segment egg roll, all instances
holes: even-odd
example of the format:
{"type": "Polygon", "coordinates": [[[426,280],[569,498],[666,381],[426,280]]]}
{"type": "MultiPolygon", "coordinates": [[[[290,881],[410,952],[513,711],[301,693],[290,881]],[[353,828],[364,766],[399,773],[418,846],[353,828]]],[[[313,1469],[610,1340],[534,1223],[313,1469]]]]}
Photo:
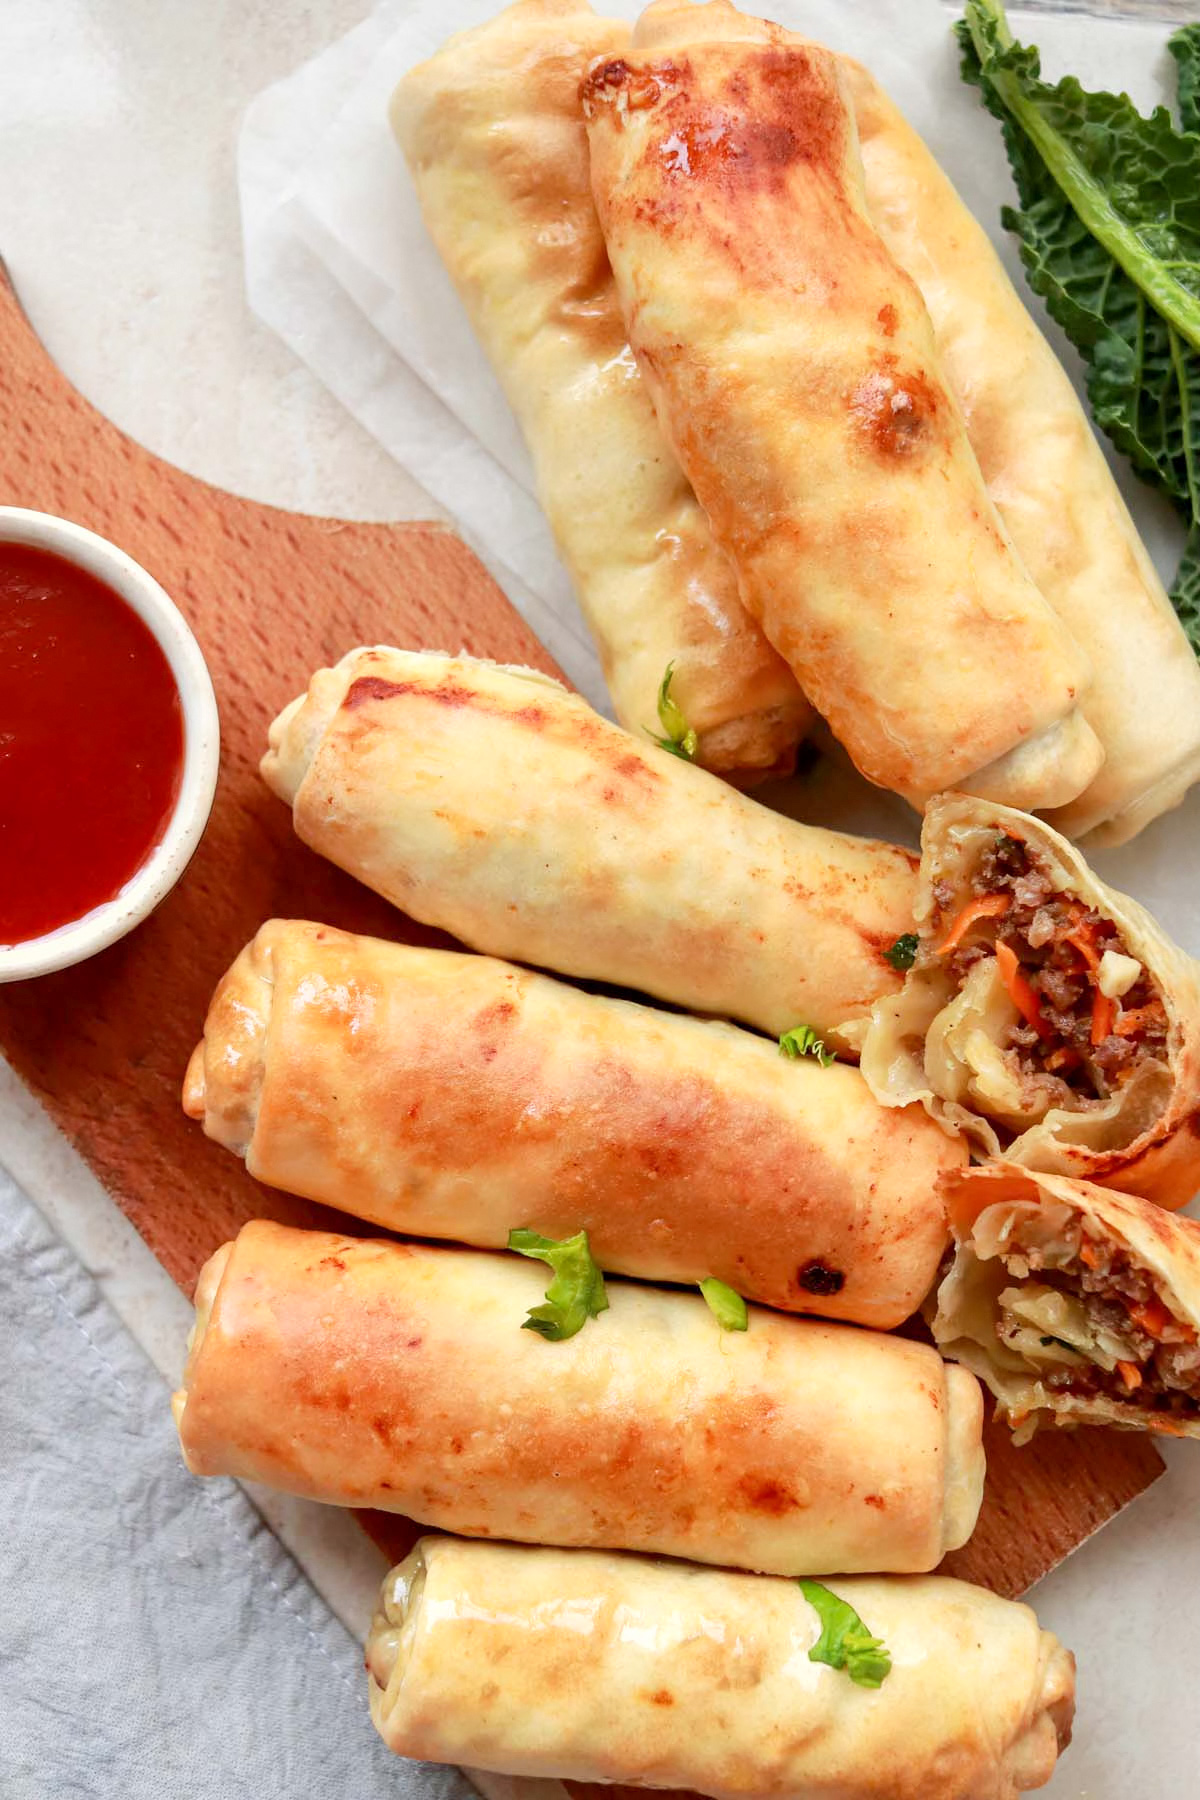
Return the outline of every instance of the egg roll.
{"type": "Polygon", "coordinates": [[[982,1396],[975,1378],[922,1343],[752,1308],[746,1332],[724,1331],[699,1294],[609,1282],[608,1306],[574,1335],[552,1343],[523,1323],[548,1286],[549,1270],[525,1258],[418,1244],[360,1240],[252,1221],[204,1267],[196,1293],[196,1323],[176,1415],[185,1461],[197,1475],[234,1475],[328,1503],[390,1510],[459,1535],[592,1547],[625,1547],[792,1575],[830,1570],[926,1571],[971,1535],[980,1501],[982,1396]]]}
{"type": "Polygon", "coordinates": [[[637,990],[698,1012],[726,1015],[777,1036],[804,1022],[846,1049],[839,1025],[864,1019],[874,999],[900,986],[886,953],[912,921],[915,859],[895,847],[800,825],[769,811],[685,760],[611,724],[547,676],[465,658],[380,648],[352,650],[274,720],[262,772],[269,786],[290,806],[301,839],[422,922],[440,926],[479,951],[637,990]]]}
{"type": "Polygon", "coordinates": [[[1071,1736],[1075,1661],[1026,1607],[960,1581],[933,1577],[839,1579],[829,1590],[850,1606],[891,1657],[891,1670],[874,1690],[855,1683],[844,1670],[810,1660],[822,1622],[799,1583],[626,1556],[426,1538],[385,1579],[365,1650],[372,1718],[386,1744],[399,1754],[509,1774],[691,1790],[722,1800],[799,1800],[1005,1800],[1046,1783],[1071,1736]]]}
{"type": "Polygon", "coordinates": [[[888,1329],[914,1313],[933,1286],[948,1236],[936,1178],[967,1160],[965,1144],[947,1137],[919,1106],[900,1112],[879,1106],[856,1068],[783,1058],[775,1046],[744,1030],[582,991],[499,960],[388,943],[304,922],[275,920],[262,927],[219,984],[185,1082],[184,1106],[260,1180],[403,1233],[499,1249],[520,1225],[560,1241],[584,1229],[601,1268],[652,1280],[695,1282],[716,1276],[755,1302],[888,1329]]]}
{"type": "Polygon", "coordinates": [[[1200,668],[1143,544],[1068,375],[1013,287],[991,243],[923,142],[864,68],[846,59],[842,64],[854,106],[871,220],[893,257],[915,282],[928,309],[944,371],[962,409],[971,445],[1000,516],[1033,581],[1091,657],[1093,678],[1082,708],[1107,754],[1093,782],[1052,820],[1067,836],[1121,843],[1180,800],[1200,774],[1200,668]]]}
{"type": "Polygon", "coordinates": [[[790,670],[740,603],[736,578],[665,439],[628,345],[592,197],[579,86],[591,58],[621,51],[630,34],[623,22],[596,17],[584,0],[521,0],[484,25],[459,35],[400,81],[390,118],[410,167],[425,221],[521,426],[534,463],[538,492],[597,646],[617,716],[631,731],[658,730],[657,693],[668,666],[673,669],[671,693],[698,738],[698,761],[741,782],[790,770],[811,715],[790,670]]]}
{"type": "Polygon", "coordinates": [[[984,1379],[1021,1440],[1043,1425],[1105,1424],[1200,1438],[1200,1222],[1168,1213],[1135,1195],[1004,1164],[953,1173],[944,1182],[957,1242],[956,1258],[938,1293],[934,1333],[944,1351],[984,1379]]]}
{"type": "Polygon", "coordinates": [[[1104,753],[1078,706],[1090,679],[1086,656],[1030,579],[987,492],[918,290],[889,253],[868,215],[849,87],[836,57],[717,0],[704,7],[667,0],[644,13],[629,51],[594,64],[584,89],[594,195],[632,345],[668,437],[739,577],[742,598],[864,775],[918,803],[951,784],[1018,805],[1051,806],[1068,803],[1095,777],[1104,753]]]}
{"type": "Polygon", "coordinates": [[[865,1036],[862,1070],[881,1101],[906,1106],[919,1099],[952,1129],[962,1129],[986,1155],[1142,1194],[1171,1209],[1187,1203],[1200,1183],[1200,964],[1178,947],[1139,904],[1098,880],[1079,851],[1044,821],[953,793],[931,802],[924,824],[916,955],[901,993],[878,1003],[865,1036]]]}

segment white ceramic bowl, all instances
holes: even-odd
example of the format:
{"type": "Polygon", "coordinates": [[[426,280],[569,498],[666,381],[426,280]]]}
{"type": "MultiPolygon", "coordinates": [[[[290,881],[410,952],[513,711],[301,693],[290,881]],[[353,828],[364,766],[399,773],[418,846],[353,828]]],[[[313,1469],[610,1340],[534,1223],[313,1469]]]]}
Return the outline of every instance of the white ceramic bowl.
{"type": "Polygon", "coordinates": [[[180,694],[184,731],[184,760],[177,801],[164,835],[117,895],[82,917],[40,937],[0,949],[0,983],[42,975],[78,963],[117,941],[147,916],[178,881],[196,849],[209,816],[217,778],[219,755],[219,721],[213,688],[204,658],[188,625],[160,585],[124,552],[98,535],[64,519],[31,510],[0,506],[0,540],[33,546],[60,555],[113,589],[141,618],[162,648],[180,694]]]}

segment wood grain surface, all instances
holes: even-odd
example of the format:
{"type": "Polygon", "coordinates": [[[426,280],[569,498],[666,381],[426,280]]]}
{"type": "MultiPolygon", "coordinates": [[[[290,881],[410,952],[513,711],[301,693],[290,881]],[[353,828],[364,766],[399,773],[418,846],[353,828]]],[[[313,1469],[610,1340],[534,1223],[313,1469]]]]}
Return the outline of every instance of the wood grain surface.
{"type": "MultiPolygon", "coordinates": [[[[238,1160],[211,1143],[181,1112],[179,1087],[213,987],[239,948],[269,915],[310,917],[342,927],[420,942],[441,942],[304,848],[291,834],[289,813],[267,791],[256,773],[270,719],[313,672],[358,642],[391,641],[410,647],[458,649],[553,669],[545,653],[475,558],[453,535],[434,524],[363,525],[295,515],[234,498],[172,468],[122,435],[71,388],[36,341],[7,283],[0,278],[0,502],[60,513],[115,540],[158,579],[189,619],[210,665],[222,720],[221,776],[209,829],[188,872],[156,913],[126,939],[79,968],[0,989],[0,1047],[178,1282],[189,1292],[202,1259],[254,1215],[345,1229],[345,1220],[255,1183],[238,1160]]],[[[1164,1465],[1148,1439],[1100,1431],[1044,1437],[1019,1453],[992,1430],[988,1493],[978,1534],[950,1560],[955,1573],[1012,1594],[1023,1590],[1154,1480],[1164,1465]]],[[[363,1522],[386,1551],[403,1555],[414,1535],[408,1522],[370,1514],[363,1522]]]]}
{"type": "Polygon", "coordinates": [[[82,1153],[176,1280],[189,1291],[201,1262],[225,1237],[256,1214],[311,1224],[320,1209],[262,1188],[181,1114],[180,1079],[218,977],[264,919],[278,913],[421,942],[447,941],[408,920],[295,840],[288,811],[267,791],[257,773],[270,719],[321,667],[361,641],[471,651],[557,670],[480,563],[453,534],[437,524],[369,525],[292,514],[231,497],[157,459],[114,428],[68,385],[32,333],[7,280],[0,279],[0,502],[60,513],[116,541],[160,582],[192,625],[212,674],[222,724],[221,775],[208,831],[186,875],[156,913],[131,935],[84,965],[30,982],[0,986],[0,1048],[82,1153]]]}

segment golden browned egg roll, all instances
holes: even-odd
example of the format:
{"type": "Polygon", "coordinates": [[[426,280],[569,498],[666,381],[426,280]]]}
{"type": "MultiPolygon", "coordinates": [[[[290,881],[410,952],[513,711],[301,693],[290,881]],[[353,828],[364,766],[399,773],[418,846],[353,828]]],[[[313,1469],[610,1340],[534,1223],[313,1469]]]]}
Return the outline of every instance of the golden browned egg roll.
{"type": "Polygon", "coordinates": [[[906,1106],[919,1099],[951,1128],[964,1130],[986,1154],[1140,1193],[1169,1208],[1186,1204],[1200,1183],[1200,965],[1175,944],[1140,905],[1097,879],[1078,850],[1041,820],[953,793],[931,802],[924,824],[921,887],[917,907],[919,947],[902,992],[877,1004],[863,1049],[863,1071],[880,1100],[906,1106]]]}
{"type": "Polygon", "coordinates": [[[584,0],[521,0],[483,26],[459,35],[400,82],[390,115],[413,176],[425,221],[520,423],[534,461],[539,493],[599,650],[618,719],[632,731],[658,730],[656,696],[668,665],[675,667],[671,691],[699,738],[698,761],[738,779],[789,770],[811,715],[792,674],[739,601],[736,578],[665,439],[630,352],[590,190],[586,135],[579,102],[579,85],[592,57],[620,52],[630,36],[626,24],[596,17],[584,0]]]}
{"type": "Polygon", "coordinates": [[[1200,773],[1200,668],[1139,536],[1071,381],[1018,296],[987,237],[931,154],[867,71],[847,59],[843,65],[854,106],[871,219],[891,253],[916,283],[929,311],[943,368],[963,410],[970,442],[1000,516],[1034,582],[1090,655],[1094,677],[1082,708],[1107,753],[1093,782],[1053,820],[1068,837],[1091,832],[1096,842],[1121,843],[1179,801],[1200,773]]]}
{"type": "Polygon", "coordinates": [[[966,1144],[944,1134],[919,1105],[901,1112],[880,1107],[856,1068],[783,1058],[775,1046],[745,1031],[582,991],[494,959],[406,947],[298,921],[267,923],[222,978],[184,1084],[184,1108],[262,1180],[404,1233],[503,1249],[514,1226],[562,1239],[585,1229],[601,1268],[653,1280],[695,1282],[715,1276],[756,1302],[887,1329],[909,1317],[930,1292],[948,1238],[937,1175],[967,1162],[966,1144]]]}
{"type": "Polygon", "coordinates": [[[1070,1737],[1074,1700],[1074,1660],[1026,1607],[962,1582],[934,1577],[839,1579],[828,1590],[850,1606],[891,1657],[891,1670],[874,1690],[810,1655],[821,1633],[822,1618],[796,1582],[611,1554],[471,1543],[427,1536],[385,1580],[366,1648],[372,1718],[388,1746],[401,1754],[510,1774],[692,1790],[723,1800],[1005,1800],[1046,1783],[1070,1737]]]}
{"type": "Polygon", "coordinates": [[[1100,1423],[1200,1438],[1200,1222],[1172,1215],[1139,1197],[1003,1163],[949,1175],[944,1182],[958,1245],[955,1260],[939,1291],[933,1331],[945,1353],[971,1368],[986,1382],[1021,1440],[1045,1424],[1100,1423]]]}
{"type": "Polygon", "coordinates": [[[1094,778],[1104,754],[1077,705],[1090,680],[1087,658],[1028,576],[990,499],[938,356],[929,317],[916,287],[891,256],[868,215],[850,96],[836,57],[725,5],[665,0],[642,15],[631,50],[595,64],[584,89],[594,193],[631,341],[665,429],[722,545],[738,568],[742,597],[865,776],[919,803],[949,784],[1030,807],[1066,804],[1094,778]]]}
{"type": "Polygon", "coordinates": [[[930,1569],[971,1534],[983,1489],[982,1398],[976,1379],[922,1343],[751,1308],[748,1331],[724,1331],[699,1295],[610,1282],[608,1308],[563,1341],[550,1342],[522,1324],[547,1287],[549,1270],[525,1258],[415,1244],[363,1241],[254,1221],[209,1261],[198,1283],[196,1325],[175,1412],[187,1467],[199,1475],[231,1474],[334,1504],[383,1508],[465,1536],[644,1550],[781,1573],[930,1569]]]}
{"type": "Polygon", "coordinates": [[[471,659],[379,648],[352,650],[274,720],[262,772],[269,786],[290,805],[299,837],[412,915],[487,953],[640,990],[698,1012],[728,1015],[777,1036],[805,1022],[845,1049],[836,1027],[865,1017],[873,1000],[900,985],[885,953],[911,925],[915,861],[901,849],[793,823],[683,760],[609,723],[549,677],[471,659]]]}

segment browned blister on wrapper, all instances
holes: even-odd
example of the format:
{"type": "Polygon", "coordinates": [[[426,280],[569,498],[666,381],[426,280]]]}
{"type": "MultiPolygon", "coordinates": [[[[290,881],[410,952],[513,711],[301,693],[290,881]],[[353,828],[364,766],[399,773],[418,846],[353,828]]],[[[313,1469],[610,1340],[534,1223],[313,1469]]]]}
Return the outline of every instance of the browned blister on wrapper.
{"type": "Polygon", "coordinates": [[[732,1017],[776,1036],[805,1023],[845,1050],[838,1026],[865,1018],[874,1000],[900,986],[886,951],[911,924],[915,860],[900,848],[794,823],[735,791],[706,772],[607,721],[549,677],[480,660],[379,647],[355,650],[314,676],[307,691],[274,720],[262,771],[269,786],[292,807],[295,829],[304,841],[421,921],[443,927],[476,950],[634,989],[695,1011],[732,1017]]]}
{"type": "Polygon", "coordinates": [[[900,1111],[879,1105],[856,1068],[781,1057],[776,1044],[735,1027],[593,994],[494,959],[381,942],[305,922],[277,920],[264,925],[225,975],[213,999],[185,1086],[185,1109],[263,1181],[403,1233],[502,1249],[518,1224],[559,1240],[585,1229],[604,1270],[685,1284],[715,1276],[761,1304],[891,1329],[917,1310],[932,1286],[948,1238],[937,1175],[966,1162],[966,1145],[945,1135],[919,1105],[900,1111]]]}
{"type": "Polygon", "coordinates": [[[698,6],[667,0],[644,13],[629,51],[595,63],[584,89],[594,193],[632,345],[671,443],[739,577],[741,596],[864,775],[918,803],[949,784],[1027,807],[1067,804],[1097,775],[1104,753],[1080,709],[1091,677],[1087,656],[1031,580],[988,493],[919,291],[888,250],[869,214],[849,86],[834,55],[720,3],[698,6]]]}

